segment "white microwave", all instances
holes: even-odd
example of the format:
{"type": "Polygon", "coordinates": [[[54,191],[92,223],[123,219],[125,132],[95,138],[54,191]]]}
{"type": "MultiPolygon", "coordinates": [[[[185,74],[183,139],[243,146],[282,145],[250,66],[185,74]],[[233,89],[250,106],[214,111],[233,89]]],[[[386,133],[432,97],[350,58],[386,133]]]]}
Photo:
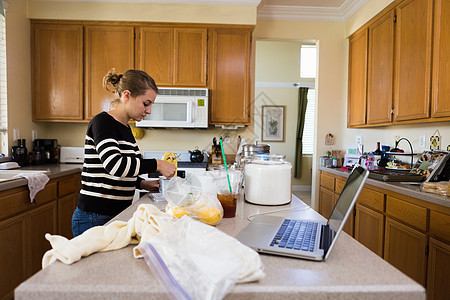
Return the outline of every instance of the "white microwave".
{"type": "Polygon", "coordinates": [[[141,120],[143,121],[136,122],[136,127],[151,127],[172,128],[176,127],[183,128],[208,128],[208,89],[204,88],[159,88],[159,92],[151,109],[151,113],[141,120]]]}

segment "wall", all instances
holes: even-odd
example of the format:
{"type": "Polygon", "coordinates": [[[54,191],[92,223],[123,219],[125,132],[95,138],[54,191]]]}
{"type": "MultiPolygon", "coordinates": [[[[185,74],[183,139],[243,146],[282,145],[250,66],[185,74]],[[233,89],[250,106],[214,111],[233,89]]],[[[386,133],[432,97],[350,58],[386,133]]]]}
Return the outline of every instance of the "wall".
{"type": "Polygon", "coordinates": [[[41,133],[41,138],[45,138],[46,124],[36,124],[31,121],[31,82],[30,59],[30,46],[29,21],[26,14],[27,4],[27,0],[15,0],[10,2],[6,16],[6,31],[7,73],[8,115],[8,144],[2,148],[2,152],[9,155],[10,147],[17,144],[13,139],[13,129],[18,129],[20,134],[20,138],[26,138],[28,150],[30,149],[31,139],[31,131],[34,129],[41,133]]]}
{"type": "Polygon", "coordinates": [[[318,156],[323,155],[328,149],[323,142],[326,134],[331,131],[336,137],[337,147],[342,142],[343,132],[346,127],[346,72],[347,58],[345,34],[345,24],[337,22],[320,22],[286,21],[258,20],[255,30],[254,35],[257,40],[299,41],[317,41],[318,49],[318,62],[316,88],[316,117],[317,145],[313,156],[312,167],[312,207],[318,199],[318,191],[317,187],[318,179],[317,164],[318,166],[318,156]]]}
{"type": "Polygon", "coordinates": [[[148,3],[138,3],[141,1],[135,1],[136,3],[99,1],[77,1],[79,2],[69,1],[28,0],[28,18],[34,19],[85,20],[120,21],[140,21],[163,22],[204,23],[241,24],[254,25],[256,22],[256,7],[243,5],[197,5],[174,3],[176,4],[148,3]]]}
{"type": "MultiPolygon", "coordinates": [[[[300,49],[302,44],[299,42],[257,41],[255,52],[255,82],[262,82],[291,83],[303,81],[300,77],[300,49]]],[[[262,132],[261,127],[262,121],[261,117],[262,113],[262,105],[285,105],[285,142],[267,142],[271,147],[271,153],[277,153],[286,155],[286,159],[294,166],[295,160],[295,151],[296,131],[298,115],[298,89],[293,86],[289,88],[265,87],[257,87],[255,89],[255,102],[254,106],[255,126],[255,136],[257,140],[261,141],[262,132]]],[[[293,178],[292,185],[297,189],[311,188],[311,174],[312,155],[305,155],[302,164],[302,174],[301,178],[293,178]]]]}

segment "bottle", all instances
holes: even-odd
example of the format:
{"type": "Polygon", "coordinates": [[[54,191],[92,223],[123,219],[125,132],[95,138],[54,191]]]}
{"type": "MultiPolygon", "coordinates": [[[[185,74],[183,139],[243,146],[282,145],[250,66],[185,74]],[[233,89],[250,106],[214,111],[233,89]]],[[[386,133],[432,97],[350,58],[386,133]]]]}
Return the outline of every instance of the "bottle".
{"type": "Polygon", "coordinates": [[[372,153],[375,155],[382,155],[381,146],[380,147],[380,142],[377,142],[377,149],[372,153]]]}

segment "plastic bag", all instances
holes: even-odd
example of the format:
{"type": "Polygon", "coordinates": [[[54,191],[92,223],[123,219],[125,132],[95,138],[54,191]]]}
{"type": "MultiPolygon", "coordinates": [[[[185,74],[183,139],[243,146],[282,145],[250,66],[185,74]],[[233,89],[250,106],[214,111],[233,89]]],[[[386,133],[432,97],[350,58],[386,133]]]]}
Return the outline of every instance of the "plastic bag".
{"type": "Polygon", "coordinates": [[[185,216],[168,227],[162,229],[160,233],[149,240],[138,245],[135,249],[135,257],[138,251],[144,258],[150,268],[172,299],[222,299],[233,287],[237,283],[257,281],[264,277],[263,265],[257,252],[244,245],[234,238],[213,227],[194,221],[190,218],[185,216]]]}
{"type": "MultiPolygon", "coordinates": [[[[223,216],[223,209],[216,195],[214,194],[202,192],[201,186],[179,177],[172,177],[163,192],[164,197],[168,203],[166,207],[166,212],[177,218],[181,218],[182,216],[187,215],[204,223],[215,226],[220,222],[223,216]]],[[[195,182],[195,178],[192,178],[195,182]]]]}

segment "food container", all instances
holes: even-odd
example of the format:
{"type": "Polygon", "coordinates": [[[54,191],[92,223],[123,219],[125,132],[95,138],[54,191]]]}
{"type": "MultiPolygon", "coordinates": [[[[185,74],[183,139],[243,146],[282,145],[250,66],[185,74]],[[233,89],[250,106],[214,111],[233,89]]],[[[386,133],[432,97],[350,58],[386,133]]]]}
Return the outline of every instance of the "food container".
{"type": "Polygon", "coordinates": [[[240,157],[238,161],[238,167],[244,168],[246,163],[247,163],[251,160],[253,155],[260,153],[270,153],[270,145],[268,144],[261,144],[256,141],[256,143],[254,144],[247,144],[243,145],[242,152],[240,157]]]}
{"type": "Polygon", "coordinates": [[[289,203],[292,198],[292,165],[285,160],[285,155],[273,154],[257,154],[245,165],[244,172],[245,184],[244,195],[246,201],[254,204],[267,205],[281,205],[289,203]]]}

